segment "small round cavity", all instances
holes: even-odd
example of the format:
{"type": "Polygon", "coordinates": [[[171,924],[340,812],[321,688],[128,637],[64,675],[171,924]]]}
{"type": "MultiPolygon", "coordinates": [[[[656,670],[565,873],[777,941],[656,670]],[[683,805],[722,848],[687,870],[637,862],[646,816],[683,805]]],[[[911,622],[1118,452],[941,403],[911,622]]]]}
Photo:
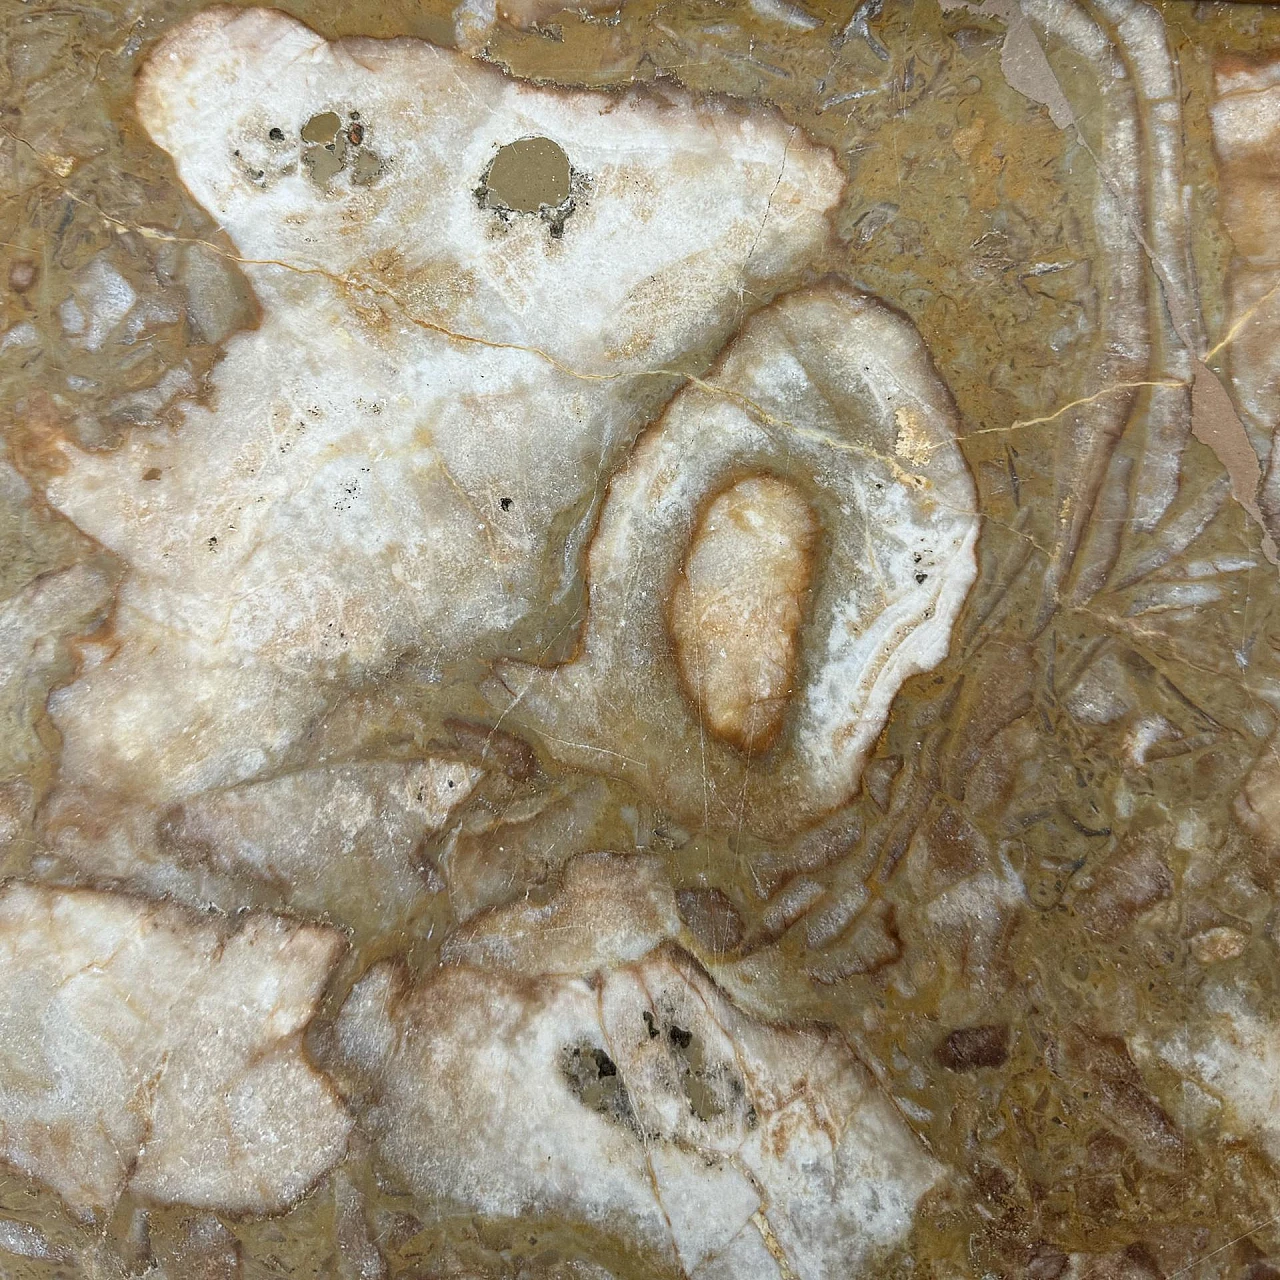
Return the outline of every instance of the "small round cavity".
{"type": "Polygon", "coordinates": [[[484,177],[483,184],[486,199],[492,206],[514,212],[537,213],[544,208],[556,209],[567,201],[571,193],[572,169],[567,155],[557,143],[545,137],[528,137],[511,142],[500,148],[484,177]]]}
{"type": "Polygon", "coordinates": [[[302,128],[301,137],[304,142],[323,145],[334,141],[341,126],[341,120],[335,112],[325,111],[312,116],[302,128]]]}

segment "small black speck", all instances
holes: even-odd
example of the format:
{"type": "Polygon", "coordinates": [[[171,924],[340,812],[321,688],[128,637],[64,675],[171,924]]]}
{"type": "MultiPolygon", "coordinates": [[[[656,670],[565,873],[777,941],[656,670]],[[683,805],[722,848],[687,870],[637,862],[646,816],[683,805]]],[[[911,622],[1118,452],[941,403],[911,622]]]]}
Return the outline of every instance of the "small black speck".
{"type": "Polygon", "coordinates": [[[653,1039],[658,1037],[659,1033],[656,1027],[653,1015],[648,1011],[644,1011],[642,1015],[644,1021],[648,1032],[649,1038],[653,1039]]]}
{"type": "Polygon", "coordinates": [[[687,1048],[690,1044],[693,1037],[691,1032],[677,1026],[673,1025],[668,1032],[671,1042],[679,1048],[687,1048]]]}
{"type": "Polygon", "coordinates": [[[268,136],[271,141],[283,141],[284,137],[283,130],[278,127],[274,127],[269,130],[268,136]]]}
{"type": "Polygon", "coordinates": [[[921,572],[917,572],[914,576],[917,584],[921,584],[925,582],[928,576],[927,573],[921,572]]]}
{"type": "Polygon", "coordinates": [[[455,785],[454,780],[450,779],[447,781],[447,785],[451,790],[455,785]]]}
{"type": "Polygon", "coordinates": [[[207,541],[207,547],[211,550],[215,550],[219,539],[215,536],[211,536],[207,541]]]}
{"type": "Polygon", "coordinates": [[[513,499],[509,497],[502,497],[500,500],[500,506],[503,511],[509,511],[513,505],[513,499]]]}
{"type": "Polygon", "coordinates": [[[913,563],[919,564],[922,558],[921,554],[918,552],[913,554],[913,563]]]}

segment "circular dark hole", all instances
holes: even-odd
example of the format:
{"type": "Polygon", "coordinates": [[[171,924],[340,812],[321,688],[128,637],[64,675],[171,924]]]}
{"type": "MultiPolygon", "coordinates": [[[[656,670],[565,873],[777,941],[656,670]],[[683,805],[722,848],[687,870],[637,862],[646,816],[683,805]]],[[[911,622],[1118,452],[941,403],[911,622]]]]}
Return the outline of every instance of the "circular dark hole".
{"type": "Polygon", "coordinates": [[[569,198],[571,187],[571,168],[567,155],[558,144],[545,137],[532,137],[517,140],[500,148],[484,178],[486,194],[491,204],[517,212],[537,213],[542,207],[557,208],[569,198]]]}
{"type": "Polygon", "coordinates": [[[284,138],[284,134],[282,129],[278,127],[274,127],[269,130],[268,138],[273,141],[282,141],[284,138]]]}
{"type": "Polygon", "coordinates": [[[509,511],[513,505],[513,499],[509,497],[502,497],[500,500],[500,506],[503,511],[509,511]]]}

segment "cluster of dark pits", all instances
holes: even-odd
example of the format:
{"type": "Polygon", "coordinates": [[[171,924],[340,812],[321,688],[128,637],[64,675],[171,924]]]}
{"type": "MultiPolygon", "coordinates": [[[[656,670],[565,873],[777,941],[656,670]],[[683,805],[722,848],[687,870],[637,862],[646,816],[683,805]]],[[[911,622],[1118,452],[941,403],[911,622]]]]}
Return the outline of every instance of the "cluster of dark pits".
{"type": "MultiPolygon", "coordinates": [[[[519,216],[534,216],[545,222],[553,239],[563,237],[566,222],[586,195],[586,177],[573,169],[565,150],[546,137],[524,137],[500,147],[481,176],[474,193],[480,206],[493,212],[503,225],[519,216]]],[[[369,128],[355,109],[344,117],[336,110],[328,110],[312,115],[300,129],[301,165],[314,183],[324,189],[346,169],[354,186],[371,186],[385,173],[386,161],[369,145],[369,128]]],[[[267,170],[251,167],[238,149],[234,154],[249,179],[261,187],[269,182],[267,170]]],[[[277,147],[287,141],[286,130],[276,125],[268,129],[267,139],[277,147]]]]}
{"type": "MultiPolygon", "coordinates": [[[[301,129],[301,141],[305,144],[302,154],[302,163],[311,178],[319,186],[326,186],[339,172],[350,166],[351,183],[362,186],[372,185],[384,172],[384,161],[367,146],[367,130],[357,111],[351,111],[345,124],[337,112],[327,111],[312,116],[301,129]]],[[[270,136],[280,131],[272,130],[270,136]]]]}
{"type": "Polygon", "coordinates": [[[615,1063],[605,1050],[584,1042],[565,1047],[561,1055],[560,1068],[574,1094],[585,1106],[612,1121],[634,1130],[638,1128],[629,1096],[615,1063]]]}
{"type": "MultiPolygon", "coordinates": [[[[348,169],[353,185],[369,186],[375,183],[385,171],[384,159],[368,145],[368,129],[357,110],[350,111],[345,120],[334,110],[314,114],[300,129],[301,162],[308,176],[321,188],[326,188],[338,173],[348,169]]],[[[269,181],[266,170],[249,167],[238,149],[234,154],[251,181],[264,187],[269,181]]],[[[268,140],[277,147],[287,141],[286,131],[277,125],[267,131],[268,140]]],[[[291,165],[278,172],[287,172],[291,165]]]]}
{"type": "MultiPolygon", "coordinates": [[[[644,1038],[651,1042],[661,1038],[692,1115],[707,1124],[729,1112],[744,1111],[743,1120],[749,1129],[759,1121],[754,1107],[745,1106],[745,1087],[736,1070],[709,1061],[698,1036],[672,1021],[661,1025],[651,1012],[642,1013],[644,1038]]],[[[639,1133],[640,1129],[626,1086],[615,1062],[604,1049],[584,1041],[566,1047],[561,1053],[560,1068],[575,1096],[588,1108],[639,1133]]]]}

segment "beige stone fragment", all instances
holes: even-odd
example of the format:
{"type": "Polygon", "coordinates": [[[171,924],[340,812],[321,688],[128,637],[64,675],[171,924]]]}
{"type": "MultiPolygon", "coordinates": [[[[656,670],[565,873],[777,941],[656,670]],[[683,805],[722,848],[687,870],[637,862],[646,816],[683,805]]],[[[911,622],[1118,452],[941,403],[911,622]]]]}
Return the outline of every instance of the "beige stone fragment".
{"type": "Polygon", "coordinates": [[[41,575],[0,604],[0,780],[26,773],[47,749],[36,727],[52,684],[56,682],[60,663],[69,674],[71,664],[64,638],[99,621],[109,607],[111,584],[106,575],[81,563],[58,572],[41,575]]]}
{"type": "Polygon", "coordinates": [[[1269,741],[1248,775],[1234,803],[1234,811],[1238,820],[1260,840],[1272,848],[1280,846],[1280,756],[1275,739],[1269,741]]]}
{"type": "Polygon", "coordinates": [[[1212,928],[1194,936],[1191,940],[1192,952],[1198,963],[1206,966],[1221,963],[1241,956],[1248,945],[1248,937],[1238,930],[1225,926],[1212,928]]]}
{"type": "Polygon", "coordinates": [[[684,684],[704,712],[709,730],[750,753],[768,746],[778,732],[794,680],[798,636],[811,574],[811,554],[818,526],[802,494],[792,485],[769,475],[744,479],[711,501],[696,530],[671,601],[671,625],[684,684]]]}

